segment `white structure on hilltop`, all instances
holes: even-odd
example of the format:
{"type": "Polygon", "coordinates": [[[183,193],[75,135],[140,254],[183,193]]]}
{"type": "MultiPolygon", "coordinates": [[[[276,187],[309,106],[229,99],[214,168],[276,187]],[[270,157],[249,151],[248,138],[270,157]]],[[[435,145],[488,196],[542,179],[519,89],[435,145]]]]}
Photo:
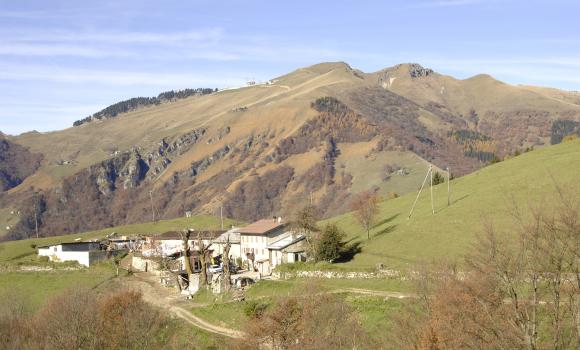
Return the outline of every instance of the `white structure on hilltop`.
{"type": "Polygon", "coordinates": [[[70,243],[62,243],[54,245],[38,247],[38,256],[47,256],[49,260],[54,262],[77,261],[78,263],[87,267],[99,261],[105,260],[107,256],[107,251],[101,250],[101,246],[99,242],[74,242],[70,243]]]}

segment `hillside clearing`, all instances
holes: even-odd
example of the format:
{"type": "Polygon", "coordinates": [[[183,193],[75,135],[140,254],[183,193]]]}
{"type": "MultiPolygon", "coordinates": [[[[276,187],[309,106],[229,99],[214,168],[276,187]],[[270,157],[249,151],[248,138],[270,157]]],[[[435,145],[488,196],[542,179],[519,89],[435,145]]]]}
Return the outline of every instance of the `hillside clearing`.
{"type": "Polygon", "coordinates": [[[365,269],[374,269],[379,262],[393,268],[407,268],[422,262],[444,259],[461,262],[463,255],[468,252],[477,234],[482,233],[482,225],[486,218],[493,218],[494,225],[503,233],[511,228],[512,220],[509,215],[509,208],[515,203],[525,209],[531,205],[541,204],[548,209],[553,206],[557,198],[556,186],[563,186],[572,195],[569,191],[578,191],[577,177],[580,166],[580,141],[577,140],[527,153],[482,169],[476,172],[452,181],[451,205],[447,207],[447,184],[436,185],[433,190],[436,215],[431,214],[429,191],[424,191],[419,199],[412,218],[408,219],[409,211],[416,196],[416,192],[398,198],[380,203],[380,213],[376,224],[371,231],[371,239],[367,241],[366,235],[350,213],[327,220],[335,223],[347,233],[349,245],[360,248],[360,253],[354,255],[351,260],[338,263],[333,266],[348,270],[365,269]]]}

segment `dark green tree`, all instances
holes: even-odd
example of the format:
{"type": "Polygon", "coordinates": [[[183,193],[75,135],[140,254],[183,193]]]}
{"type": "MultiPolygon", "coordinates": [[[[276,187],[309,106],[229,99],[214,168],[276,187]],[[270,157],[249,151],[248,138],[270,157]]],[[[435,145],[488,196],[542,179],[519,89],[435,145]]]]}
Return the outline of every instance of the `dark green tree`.
{"type": "Polygon", "coordinates": [[[433,177],[433,185],[437,185],[445,182],[445,179],[443,175],[442,175],[438,172],[434,172],[433,177]]]}
{"type": "Polygon", "coordinates": [[[326,261],[331,262],[339,258],[344,246],[343,240],[345,236],[344,232],[338,228],[335,224],[327,224],[322,233],[316,245],[315,254],[315,261],[326,261]]]}

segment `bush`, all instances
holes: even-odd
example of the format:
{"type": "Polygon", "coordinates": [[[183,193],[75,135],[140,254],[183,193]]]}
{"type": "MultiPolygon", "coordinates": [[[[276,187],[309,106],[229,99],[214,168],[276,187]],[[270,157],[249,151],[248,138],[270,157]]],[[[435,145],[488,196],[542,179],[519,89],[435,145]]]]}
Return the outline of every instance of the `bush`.
{"type": "Polygon", "coordinates": [[[326,294],[320,294],[306,290],[299,297],[293,296],[280,299],[260,317],[250,320],[245,331],[246,336],[238,341],[234,345],[236,349],[261,349],[265,343],[274,349],[368,349],[377,347],[370,343],[369,338],[362,327],[356,311],[352,308],[338,296],[326,294]]]}
{"type": "Polygon", "coordinates": [[[91,290],[75,288],[68,291],[47,301],[39,311],[31,315],[19,304],[12,302],[0,308],[0,348],[39,349],[160,349],[165,344],[157,337],[165,331],[167,320],[161,313],[144,302],[140,293],[132,291],[122,291],[105,295],[100,295],[91,290]]]}
{"type": "Polygon", "coordinates": [[[268,306],[268,304],[262,303],[260,303],[254,300],[249,300],[251,301],[246,301],[243,306],[243,310],[244,314],[245,315],[250,318],[257,318],[261,317],[263,313],[264,313],[268,306]]]}

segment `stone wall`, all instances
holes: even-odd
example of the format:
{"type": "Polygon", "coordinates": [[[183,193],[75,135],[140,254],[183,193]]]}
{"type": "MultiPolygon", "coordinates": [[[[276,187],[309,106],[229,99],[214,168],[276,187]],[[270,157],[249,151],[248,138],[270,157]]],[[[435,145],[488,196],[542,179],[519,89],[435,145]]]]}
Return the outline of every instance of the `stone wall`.
{"type": "Polygon", "coordinates": [[[138,271],[145,272],[149,272],[158,275],[162,274],[161,273],[160,267],[159,263],[150,259],[145,258],[141,257],[133,256],[132,259],[131,266],[133,270],[138,271]]]}
{"type": "Polygon", "coordinates": [[[413,274],[412,272],[411,274],[396,270],[380,270],[369,272],[359,272],[337,271],[329,271],[316,270],[312,271],[302,271],[284,272],[274,271],[271,278],[278,279],[307,278],[319,278],[352,279],[374,279],[385,278],[405,280],[411,279],[413,274]]]}

